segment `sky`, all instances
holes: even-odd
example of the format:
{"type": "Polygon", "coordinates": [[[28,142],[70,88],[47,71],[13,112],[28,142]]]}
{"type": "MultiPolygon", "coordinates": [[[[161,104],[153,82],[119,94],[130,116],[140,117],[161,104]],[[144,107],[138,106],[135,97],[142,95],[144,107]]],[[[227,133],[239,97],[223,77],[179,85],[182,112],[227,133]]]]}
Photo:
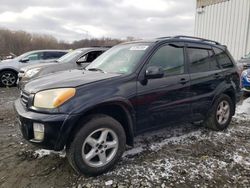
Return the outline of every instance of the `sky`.
{"type": "Polygon", "coordinates": [[[92,38],[109,37],[113,38],[124,39],[129,36],[142,39],[182,34],[189,35],[193,35],[194,31],[194,23],[196,0],[0,0],[0,28],[15,30],[22,30],[33,33],[44,34],[48,34],[53,36],[60,40],[70,42],[86,38],[92,38]]]}

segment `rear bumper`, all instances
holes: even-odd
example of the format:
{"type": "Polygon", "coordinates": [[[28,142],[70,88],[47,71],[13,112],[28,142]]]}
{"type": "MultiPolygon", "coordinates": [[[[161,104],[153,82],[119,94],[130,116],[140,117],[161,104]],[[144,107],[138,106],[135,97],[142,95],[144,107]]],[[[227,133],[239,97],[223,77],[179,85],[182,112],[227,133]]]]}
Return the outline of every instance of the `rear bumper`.
{"type": "Polygon", "coordinates": [[[17,100],[14,105],[19,124],[20,129],[24,138],[33,144],[45,149],[56,150],[54,151],[59,151],[63,149],[67,141],[67,139],[75,122],[78,120],[78,116],[71,115],[65,114],[47,114],[30,111],[26,110],[19,100],[17,100]],[[39,142],[38,142],[34,140],[33,125],[34,122],[44,124],[45,129],[43,141],[39,142]]]}

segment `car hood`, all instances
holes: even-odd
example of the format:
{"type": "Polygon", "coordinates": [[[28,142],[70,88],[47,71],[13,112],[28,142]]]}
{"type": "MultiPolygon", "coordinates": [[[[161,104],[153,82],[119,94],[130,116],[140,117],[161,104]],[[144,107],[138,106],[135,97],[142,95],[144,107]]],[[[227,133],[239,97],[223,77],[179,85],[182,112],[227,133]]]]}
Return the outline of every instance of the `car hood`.
{"type": "Polygon", "coordinates": [[[2,60],[0,63],[0,68],[3,67],[14,65],[18,64],[17,63],[17,60],[13,59],[9,59],[11,60],[2,60]]]}
{"type": "Polygon", "coordinates": [[[31,81],[25,85],[24,90],[30,93],[35,93],[42,90],[57,88],[76,87],[81,85],[88,84],[108,79],[120,76],[121,74],[108,73],[104,73],[96,71],[92,71],[74,70],[70,70],[68,71],[64,71],[51,74],[41,77],[38,78],[31,81]]]}
{"type": "Polygon", "coordinates": [[[29,70],[38,68],[42,68],[52,65],[58,65],[58,63],[54,62],[48,62],[46,63],[41,63],[33,65],[32,65],[25,67],[21,68],[20,72],[25,72],[29,70]]]}

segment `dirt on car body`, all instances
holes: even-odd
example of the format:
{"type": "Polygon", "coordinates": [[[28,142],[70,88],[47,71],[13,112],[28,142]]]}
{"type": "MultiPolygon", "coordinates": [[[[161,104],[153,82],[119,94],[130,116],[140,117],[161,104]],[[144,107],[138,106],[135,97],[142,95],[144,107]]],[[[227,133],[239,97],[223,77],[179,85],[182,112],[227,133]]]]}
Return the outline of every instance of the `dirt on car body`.
{"type": "Polygon", "coordinates": [[[31,145],[22,138],[18,128],[15,123],[16,120],[13,108],[13,101],[19,96],[19,91],[15,88],[0,88],[0,187],[106,187],[199,187],[248,187],[250,183],[250,123],[249,108],[250,98],[244,100],[243,103],[238,105],[236,114],[230,126],[227,130],[220,132],[211,131],[201,127],[188,124],[168,127],[162,130],[142,135],[136,138],[135,147],[127,149],[122,159],[112,171],[101,176],[95,177],[88,177],[79,175],[74,172],[68,163],[63,152],[58,153],[50,151],[38,149],[31,145]]]}

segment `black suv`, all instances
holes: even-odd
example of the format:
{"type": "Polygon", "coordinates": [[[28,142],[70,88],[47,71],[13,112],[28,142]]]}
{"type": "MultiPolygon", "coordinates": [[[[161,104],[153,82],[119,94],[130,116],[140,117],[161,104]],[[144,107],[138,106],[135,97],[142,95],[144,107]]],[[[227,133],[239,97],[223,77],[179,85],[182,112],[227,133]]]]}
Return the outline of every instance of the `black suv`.
{"type": "Polygon", "coordinates": [[[124,152],[126,144],[133,146],[133,140],[136,135],[172,124],[187,122],[195,123],[202,122],[205,126],[215,130],[223,130],[227,128],[235,111],[236,104],[240,97],[240,79],[233,59],[225,46],[210,40],[184,36],[177,36],[154,39],[149,41],[139,41],[126,43],[115,46],[100,56],[83,70],[76,70],[61,72],[32,81],[27,84],[21,94],[21,98],[15,102],[15,108],[18,114],[21,130],[25,139],[41,147],[58,151],[66,148],[68,160],[74,169],[78,172],[90,175],[97,175],[107,171],[117,162],[124,152]]]}

